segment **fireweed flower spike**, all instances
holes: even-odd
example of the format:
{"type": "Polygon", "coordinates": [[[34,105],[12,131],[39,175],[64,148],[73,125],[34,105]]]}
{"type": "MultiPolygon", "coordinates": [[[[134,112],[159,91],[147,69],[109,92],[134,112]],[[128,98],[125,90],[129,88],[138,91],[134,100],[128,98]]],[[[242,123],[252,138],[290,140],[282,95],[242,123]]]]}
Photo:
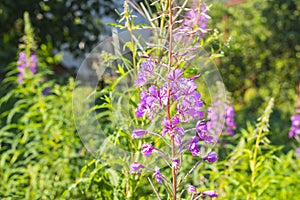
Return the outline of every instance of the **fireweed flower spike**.
{"type": "MultiPolygon", "coordinates": [[[[163,183],[164,188],[168,183],[172,190],[170,194],[173,200],[177,199],[178,190],[181,185],[196,167],[204,160],[210,162],[214,162],[219,158],[215,152],[210,152],[204,159],[205,144],[212,144],[216,142],[216,137],[221,131],[215,129],[214,120],[219,121],[218,110],[211,113],[207,113],[210,118],[204,118],[206,112],[200,93],[197,91],[198,87],[196,81],[201,75],[195,75],[190,78],[185,77],[186,74],[184,70],[189,68],[191,56],[185,53],[191,49],[195,50],[199,50],[200,43],[196,48],[195,44],[190,42],[196,39],[201,39],[207,31],[207,22],[209,18],[207,14],[207,7],[203,3],[196,8],[190,8],[186,13],[183,21],[183,25],[173,30],[175,22],[171,19],[173,9],[171,0],[168,1],[169,21],[169,31],[168,35],[165,39],[168,46],[168,51],[164,49],[160,55],[147,56],[143,55],[141,58],[140,66],[134,69],[136,73],[135,85],[138,89],[140,98],[136,105],[135,114],[137,118],[143,118],[136,121],[139,123],[151,126],[151,131],[147,132],[146,130],[137,128],[133,130],[132,138],[140,138],[146,134],[150,136],[155,136],[162,140],[158,142],[155,149],[147,137],[147,143],[142,143],[141,152],[145,157],[150,157],[154,149],[157,154],[162,156],[164,160],[171,169],[172,173],[172,177],[165,177],[160,171],[160,167],[155,167],[153,177],[159,185],[163,183]],[[192,156],[196,156],[200,157],[197,162],[179,183],[177,183],[183,161],[183,154],[187,151],[191,152],[192,156]],[[156,127],[151,125],[158,122],[162,126],[156,127]],[[180,45],[176,46],[176,42],[183,44],[184,48],[180,45]],[[166,149],[159,149],[158,146],[166,149]],[[212,127],[215,131],[210,131],[212,127]],[[160,143],[164,141],[166,145],[160,143]],[[196,126],[192,123],[197,122],[196,126]]],[[[153,171],[153,170],[136,162],[130,166],[131,172],[135,172],[144,167],[148,170],[153,171]]],[[[196,192],[196,188],[191,185],[186,187],[189,193],[196,192]]],[[[213,196],[208,190],[206,196],[213,196]]]]}

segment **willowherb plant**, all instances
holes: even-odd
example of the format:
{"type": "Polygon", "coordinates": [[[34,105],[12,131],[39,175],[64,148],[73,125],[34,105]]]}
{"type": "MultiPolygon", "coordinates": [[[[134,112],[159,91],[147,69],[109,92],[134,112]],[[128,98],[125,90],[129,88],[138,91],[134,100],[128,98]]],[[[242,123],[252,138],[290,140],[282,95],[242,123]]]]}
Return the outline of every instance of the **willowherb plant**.
{"type": "MultiPolygon", "coordinates": [[[[207,24],[209,17],[207,13],[208,7],[202,2],[194,2],[193,8],[185,8],[181,6],[174,6],[171,0],[168,0],[168,38],[166,39],[168,46],[162,55],[147,54],[142,56],[135,81],[135,85],[140,91],[140,99],[138,103],[135,112],[136,117],[146,121],[155,121],[159,118],[161,122],[160,128],[156,128],[159,132],[145,129],[147,128],[135,127],[132,134],[133,139],[147,138],[145,136],[151,136],[145,143],[141,145],[141,153],[145,158],[153,156],[153,151],[161,156],[167,164],[171,170],[171,179],[162,173],[161,169],[158,165],[153,168],[144,165],[136,161],[130,165],[130,173],[138,173],[144,169],[153,172],[152,176],[158,184],[162,184],[165,188],[170,198],[175,200],[181,197],[185,190],[191,195],[191,199],[198,199],[203,196],[207,196],[212,198],[218,196],[214,190],[209,190],[198,193],[196,187],[186,182],[188,177],[198,165],[205,161],[212,163],[218,160],[218,156],[216,152],[206,152],[202,147],[206,145],[211,145],[217,142],[217,137],[223,128],[222,124],[218,124],[218,112],[213,107],[206,111],[196,82],[200,75],[195,75],[191,77],[187,77],[185,71],[188,67],[190,62],[194,57],[191,52],[196,52],[200,46],[199,42],[208,31],[207,24]],[[181,172],[181,167],[186,155],[191,155],[198,158],[196,164],[187,172],[181,172]],[[173,20],[173,13],[175,9],[186,10],[184,16],[183,20],[173,20]],[[178,178],[180,173],[186,174],[179,180],[178,178]],[[159,142],[155,143],[157,140],[153,137],[158,137],[159,142]]],[[[234,129],[235,127],[233,120],[234,114],[231,106],[229,107],[227,117],[227,125],[234,129]]],[[[156,188],[149,177],[148,179],[158,199],[162,199],[161,198],[156,188]]]]}

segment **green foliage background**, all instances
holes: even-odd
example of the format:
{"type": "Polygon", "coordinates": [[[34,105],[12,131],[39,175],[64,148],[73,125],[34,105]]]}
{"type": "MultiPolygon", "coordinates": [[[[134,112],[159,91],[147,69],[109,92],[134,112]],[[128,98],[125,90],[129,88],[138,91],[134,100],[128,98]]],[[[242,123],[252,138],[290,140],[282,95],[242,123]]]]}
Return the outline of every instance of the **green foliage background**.
{"type": "MultiPolygon", "coordinates": [[[[114,10],[116,7],[115,2],[108,0],[52,0],[48,1],[38,0],[20,1],[2,0],[0,3],[0,25],[1,29],[0,34],[0,46],[6,50],[0,52],[0,72],[4,70],[4,66],[11,62],[17,52],[17,48],[19,41],[23,34],[23,28],[24,23],[23,18],[23,14],[25,11],[29,12],[33,26],[35,27],[35,33],[38,46],[43,44],[52,50],[68,50],[74,55],[78,56],[90,51],[98,40],[99,34],[104,34],[105,32],[104,26],[101,20],[104,16],[116,17],[117,16],[114,10]],[[79,46],[80,41],[85,44],[85,48],[80,50],[79,46]]],[[[52,56],[55,52],[51,52],[52,56]]]]}
{"type": "Polygon", "coordinates": [[[223,50],[225,55],[221,60],[219,68],[222,73],[227,89],[232,93],[238,116],[236,120],[240,126],[247,120],[254,120],[257,108],[269,97],[272,96],[276,98],[274,112],[271,118],[271,125],[274,135],[270,136],[272,140],[275,144],[285,145],[284,151],[290,150],[290,140],[287,136],[290,120],[290,116],[295,112],[294,103],[296,100],[296,88],[300,81],[300,19],[300,2],[296,0],[274,0],[267,1],[255,0],[253,1],[245,1],[237,5],[231,6],[225,6],[222,4],[215,4],[211,10],[212,19],[215,26],[224,33],[222,40],[228,45],[223,50]]]}

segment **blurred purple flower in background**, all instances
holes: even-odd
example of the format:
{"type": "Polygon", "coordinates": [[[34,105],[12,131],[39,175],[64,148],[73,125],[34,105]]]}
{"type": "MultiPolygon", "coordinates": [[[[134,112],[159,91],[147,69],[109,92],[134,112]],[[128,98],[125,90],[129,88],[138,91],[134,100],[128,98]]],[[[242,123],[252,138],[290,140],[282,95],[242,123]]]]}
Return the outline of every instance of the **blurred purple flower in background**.
{"type": "Polygon", "coordinates": [[[30,57],[29,62],[29,68],[33,75],[34,73],[35,75],[37,68],[37,56],[34,54],[33,53],[30,57]]]}
{"type": "Polygon", "coordinates": [[[18,77],[18,83],[21,84],[23,82],[26,71],[26,68],[30,68],[29,69],[32,74],[35,74],[37,69],[37,56],[34,54],[30,55],[29,59],[27,59],[25,52],[21,52],[20,51],[19,56],[17,63],[18,67],[17,68],[19,72],[18,77]]]}
{"type": "Polygon", "coordinates": [[[205,196],[212,197],[210,198],[218,197],[218,193],[217,195],[216,191],[212,190],[208,190],[210,191],[206,191],[202,192],[202,195],[205,196]]]}
{"type": "Polygon", "coordinates": [[[47,96],[51,94],[51,90],[50,87],[47,87],[43,89],[42,94],[45,96],[47,96]]]}
{"type": "Polygon", "coordinates": [[[17,62],[18,68],[17,68],[19,72],[18,77],[18,82],[20,85],[23,81],[23,78],[25,74],[25,68],[27,67],[26,54],[24,52],[20,52],[19,55],[19,57],[17,62]]]}
{"type": "Polygon", "coordinates": [[[234,115],[235,115],[234,111],[234,107],[232,106],[227,106],[226,111],[226,115],[225,119],[226,125],[226,132],[232,136],[234,136],[234,129],[236,129],[236,125],[234,119],[234,115]]]}
{"type": "Polygon", "coordinates": [[[289,136],[290,138],[296,135],[299,135],[300,133],[300,114],[297,113],[295,114],[291,117],[291,128],[289,134],[289,136]]]}

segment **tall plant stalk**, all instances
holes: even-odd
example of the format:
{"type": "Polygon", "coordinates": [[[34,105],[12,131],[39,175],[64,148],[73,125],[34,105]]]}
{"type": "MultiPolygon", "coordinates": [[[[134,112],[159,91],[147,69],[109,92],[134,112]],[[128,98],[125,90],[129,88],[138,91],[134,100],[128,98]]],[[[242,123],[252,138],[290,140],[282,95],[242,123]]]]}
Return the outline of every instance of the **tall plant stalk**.
{"type": "MultiPolygon", "coordinates": [[[[172,31],[173,33],[172,26],[173,28],[172,4],[172,0],[170,0],[168,1],[169,7],[168,5],[169,9],[169,51],[168,70],[168,74],[169,74],[171,70],[172,60],[173,55],[172,52],[172,44],[173,36],[172,31]]],[[[167,116],[170,123],[171,125],[172,123],[172,122],[170,114],[170,102],[171,94],[170,96],[171,88],[171,84],[169,78],[167,83],[168,87],[167,94],[167,116]]],[[[172,170],[173,188],[173,200],[176,200],[177,198],[177,194],[176,196],[177,190],[177,179],[176,170],[174,166],[172,166],[172,170]]],[[[175,156],[175,141],[173,133],[171,133],[171,137],[172,153],[172,158],[176,157],[175,156]]]]}

